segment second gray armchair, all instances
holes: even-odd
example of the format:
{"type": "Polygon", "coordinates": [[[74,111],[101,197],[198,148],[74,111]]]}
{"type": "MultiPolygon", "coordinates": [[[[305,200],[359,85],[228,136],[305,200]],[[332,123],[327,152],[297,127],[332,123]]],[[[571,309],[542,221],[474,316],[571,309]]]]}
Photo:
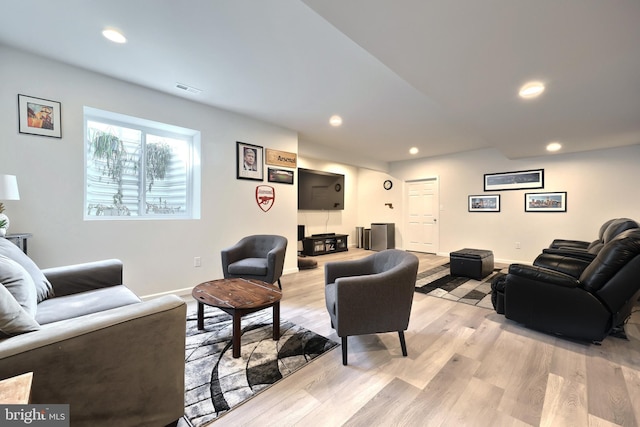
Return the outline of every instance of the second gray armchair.
{"type": "Polygon", "coordinates": [[[342,353],[343,365],[347,365],[347,336],[391,332],[398,332],[400,340],[403,356],[407,356],[404,332],[408,327],[419,261],[414,254],[402,250],[390,249],[379,252],[358,260],[330,262],[325,265],[325,300],[332,326],[342,340],[342,353]]]}
{"type": "Polygon", "coordinates": [[[240,278],[260,280],[272,284],[277,281],[281,290],[282,288],[280,278],[283,272],[287,241],[286,237],[275,235],[252,235],[243,238],[236,244],[228,248],[221,251],[222,265],[224,278],[240,278]]]}

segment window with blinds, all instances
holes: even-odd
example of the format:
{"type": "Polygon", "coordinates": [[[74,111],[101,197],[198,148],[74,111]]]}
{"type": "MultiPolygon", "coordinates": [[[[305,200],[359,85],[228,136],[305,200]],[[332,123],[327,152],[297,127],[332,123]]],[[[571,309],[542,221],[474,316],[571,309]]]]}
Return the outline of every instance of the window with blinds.
{"type": "Polygon", "coordinates": [[[196,190],[195,177],[199,177],[199,170],[195,171],[195,158],[199,149],[199,132],[191,130],[85,107],[85,160],[86,172],[85,219],[103,219],[162,218],[181,219],[199,217],[194,207],[199,206],[199,200],[195,200],[196,190]]]}

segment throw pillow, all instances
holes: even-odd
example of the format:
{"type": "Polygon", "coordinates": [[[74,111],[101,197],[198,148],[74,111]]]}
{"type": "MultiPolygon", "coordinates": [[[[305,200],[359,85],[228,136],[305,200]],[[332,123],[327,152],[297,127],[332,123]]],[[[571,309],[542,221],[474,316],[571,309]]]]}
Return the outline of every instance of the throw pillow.
{"type": "Polygon", "coordinates": [[[21,265],[31,276],[36,287],[37,299],[38,303],[46,299],[53,297],[53,290],[51,284],[33,261],[13,243],[3,238],[0,238],[0,255],[3,255],[11,259],[21,265]]]}
{"type": "Polygon", "coordinates": [[[37,298],[35,285],[31,277],[24,268],[10,258],[0,255],[0,283],[2,283],[6,290],[10,292],[17,303],[29,314],[34,317],[36,312],[37,298]]]}
{"type": "Polygon", "coordinates": [[[21,307],[10,292],[6,289],[4,285],[0,284],[0,335],[5,335],[10,336],[33,331],[40,329],[40,325],[21,307]]]}

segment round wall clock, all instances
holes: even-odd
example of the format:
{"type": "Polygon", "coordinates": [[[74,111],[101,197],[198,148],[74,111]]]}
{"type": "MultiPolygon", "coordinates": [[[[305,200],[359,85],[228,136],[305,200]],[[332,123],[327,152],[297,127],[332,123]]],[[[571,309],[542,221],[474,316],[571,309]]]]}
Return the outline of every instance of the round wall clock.
{"type": "Polygon", "coordinates": [[[384,189],[386,190],[390,190],[392,188],[393,184],[391,180],[385,180],[383,184],[384,189]]]}

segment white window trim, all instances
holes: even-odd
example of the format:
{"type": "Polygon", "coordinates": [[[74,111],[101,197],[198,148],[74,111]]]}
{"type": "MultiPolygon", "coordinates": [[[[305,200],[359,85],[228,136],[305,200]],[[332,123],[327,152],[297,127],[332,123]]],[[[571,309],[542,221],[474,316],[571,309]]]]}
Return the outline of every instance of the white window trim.
{"type": "Polygon", "coordinates": [[[84,131],[83,135],[84,173],[83,189],[84,193],[83,202],[83,217],[85,221],[119,221],[182,220],[201,219],[201,135],[200,131],[112,112],[84,106],[84,131]],[[160,136],[177,137],[189,137],[192,141],[190,149],[190,167],[187,173],[187,179],[190,183],[190,190],[187,194],[187,206],[183,215],[163,215],[145,214],[134,216],[96,216],[87,214],[88,145],[86,140],[87,136],[87,124],[90,120],[113,124],[117,126],[134,126],[143,130],[160,136]]]}

